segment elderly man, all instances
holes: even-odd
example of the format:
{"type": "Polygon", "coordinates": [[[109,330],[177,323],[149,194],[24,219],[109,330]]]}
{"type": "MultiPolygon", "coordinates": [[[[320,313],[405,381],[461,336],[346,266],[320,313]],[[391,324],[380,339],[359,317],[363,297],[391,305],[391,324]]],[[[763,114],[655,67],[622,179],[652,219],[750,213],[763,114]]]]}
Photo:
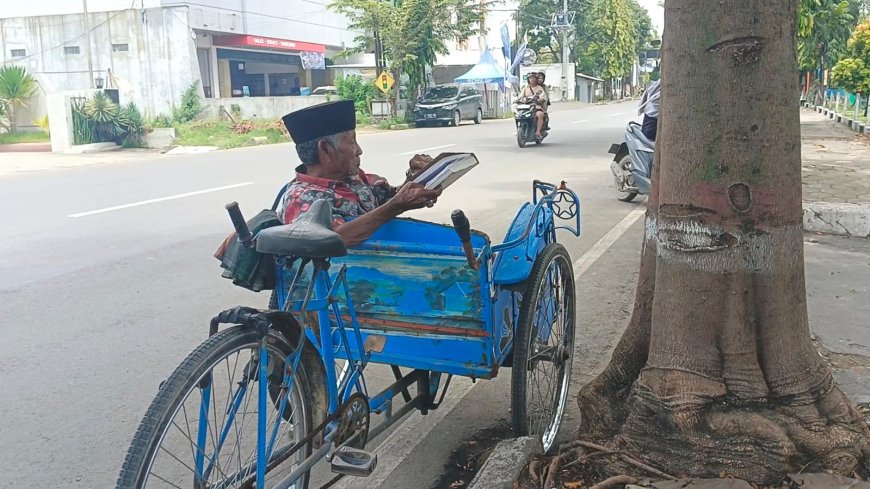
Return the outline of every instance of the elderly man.
{"type": "MultiPolygon", "coordinates": [[[[342,238],[347,246],[353,246],[366,240],[382,225],[406,211],[433,205],[440,194],[440,189],[428,190],[419,184],[407,182],[397,188],[391,186],[381,177],[363,172],[359,166],[362,150],[356,140],[356,125],[354,103],[350,101],[338,101],[316,105],[287,114],[283,120],[296,146],[297,153],[302,163],[296,170],[296,177],[290,184],[284,196],[279,217],[286,224],[293,222],[309,209],[313,202],[325,198],[332,206],[333,228],[342,238]]],[[[410,162],[410,168],[405,175],[409,178],[432,160],[427,155],[416,155],[410,162]]]]}

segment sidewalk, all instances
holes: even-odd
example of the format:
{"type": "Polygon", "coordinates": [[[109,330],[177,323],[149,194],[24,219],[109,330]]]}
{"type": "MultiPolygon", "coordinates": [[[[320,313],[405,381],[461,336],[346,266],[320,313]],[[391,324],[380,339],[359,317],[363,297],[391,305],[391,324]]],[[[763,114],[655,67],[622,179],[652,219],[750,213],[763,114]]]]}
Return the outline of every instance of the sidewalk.
{"type": "Polygon", "coordinates": [[[802,156],[803,176],[803,195],[805,214],[805,228],[810,231],[859,237],[870,237],[870,139],[859,135],[811,109],[801,109],[802,156]]]}
{"type": "Polygon", "coordinates": [[[140,161],[160,156],[159,150],[143,149],[125,149],[116,151],[88,154],[64,154],[37,152],[0,152],[0,177],[21,173],[42,172],[59,169],[102,164],[115,164],[136,161],[140,161]]]}

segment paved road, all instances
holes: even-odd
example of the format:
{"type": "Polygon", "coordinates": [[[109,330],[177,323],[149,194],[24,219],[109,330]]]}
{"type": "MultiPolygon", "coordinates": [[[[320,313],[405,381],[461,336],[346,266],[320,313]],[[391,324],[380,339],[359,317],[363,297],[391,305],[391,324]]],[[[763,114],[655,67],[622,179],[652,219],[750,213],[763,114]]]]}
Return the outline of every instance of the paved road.
{"type": "MultiPolygon", "coordinates": [[[[290,144],[184,156],[158,156],[143,161],[0,177],[0,236],[0,358],[0,383],[4,391],[0,424],[0,487],[51,487],[88,488],[112,486],[131,435],[161,380],[206,336],[208,319],[217,311],[239,303],[263,305],[268,297],[241,290],[220,277],[212,253],[231,228],[222,205],[236,199],[248,216],[269,205],[298,162],[290,144]]],[[[634,113],[633,104],[554,108],[551,135],[541,147],[516,148],[512,121],[487,121],[480,125],[361,134],[365,169],[397,180],[414,152],[475,151],[482,165],[449,189],[436,206],[409,215],[446,223],[453,208],[463,208],[474,226],[497,239],[503,235],[518,205],[530,197],[531,180],[566,181],[583,199],[583,237],[563,239],[583,275],[578,290],[580,327],[574,383],[579,383],[607,351],[623,323],[611,308],[631,300],[641,232],[638,217],[645,204],[622,204],[613,199],[607,151],[634,113]]],[[[385,487],[436,488],[451,451],[470,434],[508,419],[509,371],[493,382],[456,383],[456,394],[441,415],[413,416],[389,437],[379,476],[385,487]]],[[[576,424],[576,412],[571,408],[563,431],[569,434],[576,424]]]]}

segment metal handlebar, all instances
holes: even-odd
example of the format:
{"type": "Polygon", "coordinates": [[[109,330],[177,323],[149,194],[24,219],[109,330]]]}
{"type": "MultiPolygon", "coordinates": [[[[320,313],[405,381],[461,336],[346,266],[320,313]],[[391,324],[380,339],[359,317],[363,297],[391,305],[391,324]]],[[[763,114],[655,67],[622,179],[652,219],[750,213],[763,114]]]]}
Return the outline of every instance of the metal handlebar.
{"type": "Polygon", "coordinates": [[[229,215],[237,234],[239,242],[249,247],[253,237],[241,212],[237,202],[233,202],[225,206],[225,207],[229,214],[229,215]]]}
{"type": "Polygon", "coordinates": [[[456,209],[451,214],[451,219],[462,244],[469,266],[475,270],[479,268],[479,263],[475,257],[473,248],[471,244],[470,224],[469,221],[462,210],[456,209]]]}

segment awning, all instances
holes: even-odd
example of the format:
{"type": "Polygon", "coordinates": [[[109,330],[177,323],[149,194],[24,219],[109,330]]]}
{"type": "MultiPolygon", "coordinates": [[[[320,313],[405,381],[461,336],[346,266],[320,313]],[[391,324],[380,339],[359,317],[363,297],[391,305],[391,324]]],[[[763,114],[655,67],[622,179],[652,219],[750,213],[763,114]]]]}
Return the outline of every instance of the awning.
{"type": "Polygon", "coordinates": [[[467,72],[453,80],[457,83],[481,84],[484,83],[497,83],[503,87],[506,80],[510,80],[515,77],[506,74],[504,67],[499,67],[488,50],[485,50],[478,63],[467,72]]]}
{"type": "Polygon", "coordinates": [[[262,48],[283,51],[311,52],[322,53],[326,53],[326,46],[321,44],[312,43],[250,35],[221,35],[213,37],[213,44],[217,46],[227,47],[262,48]]]}

